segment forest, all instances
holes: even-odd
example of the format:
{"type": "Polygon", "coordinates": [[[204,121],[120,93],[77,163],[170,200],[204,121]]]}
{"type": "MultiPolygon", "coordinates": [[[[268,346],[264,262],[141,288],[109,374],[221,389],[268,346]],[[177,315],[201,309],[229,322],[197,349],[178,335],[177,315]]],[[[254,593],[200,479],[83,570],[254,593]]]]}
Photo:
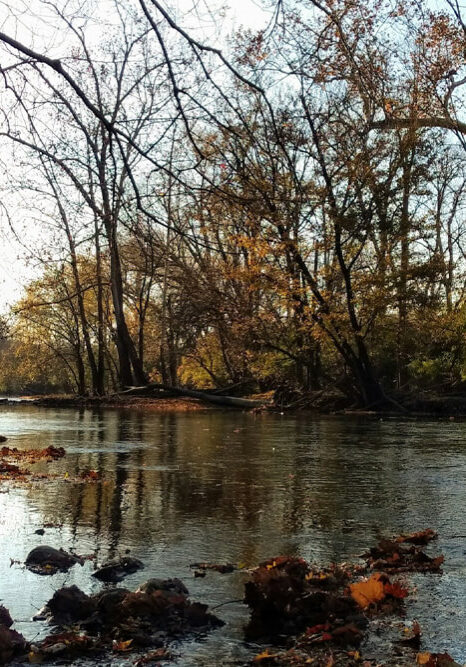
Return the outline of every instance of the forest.
{"type": "Polygon", "coordinates": [[[290,404],[304,396],[307,404],[329,392],[352,404],[398,406],[420,391],[443,396],[460,394],[466,389],[466,109],[466,14],[457,0],[434,3],[415,0],[260,0],[270,19],[262,30],[241,29],[226,35],[221,46],[213,36],[222,8],[208,12],[202,2],[184,10],[159,0],[38,1],[10,6],[0,31],[1,224],[24,248],[38,275],[25,286],[23,296],[2,319],[0,385],[3,393],[50,392],[102,396],[124,388],[153,383],[195,389],[229,388],[242,395],[274,393],[290,404]]]}

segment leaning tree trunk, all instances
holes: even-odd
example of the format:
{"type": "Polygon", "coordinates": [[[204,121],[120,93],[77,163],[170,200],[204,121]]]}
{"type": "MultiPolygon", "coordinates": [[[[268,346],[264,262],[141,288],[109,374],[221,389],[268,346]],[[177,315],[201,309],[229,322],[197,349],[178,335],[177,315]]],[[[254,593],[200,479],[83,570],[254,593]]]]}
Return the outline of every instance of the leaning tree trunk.
{"type": "Polygon", "coordinates": [[[203,391],[199,391],[176,387],[169,385],[155,383],[139,387],[130,387],[124,394],[137,393],[142,391],[161,390],[180,396],[196,398],[205,402],[220,405],[249,409],[269,407],[272,405],[269,401],[265,401],[212,394],[203,391]]]}

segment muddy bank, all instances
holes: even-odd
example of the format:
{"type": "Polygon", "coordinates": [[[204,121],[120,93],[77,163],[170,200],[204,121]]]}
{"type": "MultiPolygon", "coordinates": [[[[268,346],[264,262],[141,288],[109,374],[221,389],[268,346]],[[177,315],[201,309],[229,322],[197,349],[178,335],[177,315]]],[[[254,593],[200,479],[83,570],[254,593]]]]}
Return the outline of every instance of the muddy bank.
{"type": "Polygon", "coordinates": [[[78,397],[54,395],[55,396],[31,397],[25,400],[32,400],[32,404],[48,407],[72,407],[76,405],[85,407],[100,406],[104,407],[135,408],[139,407],[164,411],[189,411],[215,407],[222,409],[227,408],[255,410],[275,409],[272,393],[246,397],[242,396],[228,395],[223,391],[219,390],[202,391],[157,385],[150,385],[146,387],[136,387],[128,389],[117,394],[99,397],[78,397]]]}
{"type": "MultiPolygon", "coordinates": [[[[119,396],[93,397],[57,396],[35,397],[24,398],[24,402],[41,407],[54,408],[93,408],[98,407],[107,408],[128,409],[161,412],[192,412],[219,409],[204,403],[198,399],[190,398],[179,398],[175,397],[165,398],[127,397],[119,396]]],[[[21,404],[20,400],[13,403],[9,401],[8,405],[16,405],[21,404]]]]}

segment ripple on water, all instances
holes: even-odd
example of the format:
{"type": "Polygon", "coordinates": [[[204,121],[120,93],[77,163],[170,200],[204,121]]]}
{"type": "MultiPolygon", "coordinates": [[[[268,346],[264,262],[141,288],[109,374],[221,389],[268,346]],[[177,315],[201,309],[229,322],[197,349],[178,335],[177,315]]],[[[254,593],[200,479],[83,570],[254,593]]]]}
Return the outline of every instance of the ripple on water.
{"type": "MultiPolygon", "coordinates": [[[[232,412],[164,414],[109,410],[79,410],[0,406],[0,432],[10,437],[9,445],[36,448],[64,445],[68,456],[52,465],[62,474],[60,480],[0,492],[0,596],[16,620],[16,627],[30,638],[47,629],[29,620],[58,587],[75,583],[88,593],[98,590],[102,585],[90,576],[90,564],[75,567],[66,575],[39,577],[10,562],[10,558],[23,561],[31,548],[42,542],[81,553],[97,552],[100,561],[129,549],[146,564],[146,569],[131,576],[124,584],[134,588],[149,576],[181,577],[194,597],[213,605],[242,598],[245,574],[219,575],[211,572],[204,579],[193,579],[189,564],[198,561],[243,563],[249,566],[276,554],[297,554],[319,563],[354,558],[381,535],[432,527],[441,535],[434,551],[446,554],[444,577],[420,578],[417,595],[408,603],[408,616],[419,620],[430,650],[448,650],[459,662],[466,660],[466,627],[463,601],[466,597],[466,484],[466,431],[463,423],[352,420],[301,416],[255,415],[232,412]],[[103,483],[75,484],[68,479],[89,468],[101,472],[103,483]],[[44,524],[51,524],[42,538],[33,532],[44,524]]],[[[222,664],[240,660],[258,649],[242,643],[242,627],[247,616],[243,605],[236,603],[219,607],[218,613],[228,624],[200,642],[189,641],[179,647],[181,665],[212,665],[212,656],[223,655],[222,664]]]]}

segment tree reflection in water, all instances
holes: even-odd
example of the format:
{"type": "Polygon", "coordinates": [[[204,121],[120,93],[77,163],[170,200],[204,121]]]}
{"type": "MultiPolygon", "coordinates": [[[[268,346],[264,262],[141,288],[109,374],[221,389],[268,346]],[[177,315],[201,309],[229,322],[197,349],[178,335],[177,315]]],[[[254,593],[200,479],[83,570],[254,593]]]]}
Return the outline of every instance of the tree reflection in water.
{"type": "MultiPolygon", "coordinates": [[[[0,431],[11,434],[11,446],[43,448],[49,445],[65,446],[67,456],[51,465],[63,474],[59,480],[26,486],[22,492],[30,509],[18,519],[17,537],[10,537],[7,557],[23,559],[32,544],[30,535],[45,522],[64,526],[60,531],[45,531],[50,544],[83,553],[97,552],[100,561],[129,549],[146,563],[146,571],[132,576],[127,585],[136,585],[149,576],[192,576],[188,565],[194,561],[233,562],[253,565],[266,558],[281,554],[299,555],[319,563],[354,558],[379,536],[430,527],[440,532],[439,552],[445,553],[449,571],[449,586],[440,578],[436,583],[437,600],[445,599],[445,610],[453,593],[466,597],[466,584],[462,572],[462,544],[441,537],[466,534],[466,515],[460,510],[466,503],[466,456],[462,424],[362,421],[343,419],[216,412],[171,414],[114,410],[55,410],[20,407],[0,411],[0,431]],[[84,470],[97,470],[102,481],[81,483],[69,481],[84,470]]],[[[239,574],[222,576],[210,574],[203,580],[191,579],[187,587],[211,605],[242,597],[243,577],[239,574]]],[[[442,625],[443,648],[456,644],[460,636],[466,641],[465,623],[442,625]]],[[[87,569],[75,569],[69,578],[85,588],[92,586],[87,569]]],[[[4,513],[15,512],[20,498],[12,490],[4,500],[4,513]]],[[[425,630],[435,637],[441,623],[424,617],[425,630]]],[[[241,634],[240,611],[225,609],[226,618],[236,618],[238,638],[241,634]]],[[[13,583],[4,585],[5,598],[15,605],[13,583]]],[[[44,593],[32,592],[36,605],[43,603],[44,593]]],[[[418,608],[419,621],[424,612],[418,608]]]]}

